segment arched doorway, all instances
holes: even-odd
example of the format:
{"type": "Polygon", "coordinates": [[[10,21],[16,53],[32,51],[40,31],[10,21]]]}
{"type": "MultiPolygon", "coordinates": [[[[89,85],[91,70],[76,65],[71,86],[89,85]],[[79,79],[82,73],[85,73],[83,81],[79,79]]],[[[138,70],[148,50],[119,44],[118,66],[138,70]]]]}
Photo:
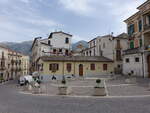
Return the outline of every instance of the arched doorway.
{"type": "Polygon", "coordinates": [[[148,76],[150,79],[150,56],[149,54],[147,58],[148,70],[148,76]]]}
{"type": "Polygon", "coordinates": [[[83,76],[83,64],[80,64],[79,67],[79,76],[83,76]]]}

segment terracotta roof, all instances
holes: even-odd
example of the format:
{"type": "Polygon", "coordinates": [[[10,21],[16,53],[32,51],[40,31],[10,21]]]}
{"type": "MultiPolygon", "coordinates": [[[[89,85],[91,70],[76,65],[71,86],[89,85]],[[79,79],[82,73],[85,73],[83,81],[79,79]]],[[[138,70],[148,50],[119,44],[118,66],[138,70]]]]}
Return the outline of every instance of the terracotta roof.
{"type": "Polygon", "coordinates": [[[44,56],[39,59],[42,59],[44,61],[70,61],[77,62],[75,61],[86,62],[114,62],[112,60],[102,56],[44,56]]]}

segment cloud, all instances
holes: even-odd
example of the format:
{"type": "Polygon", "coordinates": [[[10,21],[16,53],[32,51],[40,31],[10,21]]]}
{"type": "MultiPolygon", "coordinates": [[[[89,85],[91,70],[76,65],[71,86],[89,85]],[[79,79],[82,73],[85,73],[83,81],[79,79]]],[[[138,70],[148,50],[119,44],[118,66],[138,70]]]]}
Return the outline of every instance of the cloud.
{"type": "Polygon", "coordinates": [[[64,8],[68,10],[73,11],[75,13],[82,15],[87,15],[92,12],[93,9],[90,4],[91,2],[91,0],[59,0],[59,2],[62,6],[63,5],[64,8]]]}
{"type": "Polygon", "coordinates": [[[29,0],[20,0],[21,2],[28,3],[31,1],[29,0]]]}
{"type": "MultiPolygon", "coordinates": [[[[38,36],[44,36],[55,28],[62,26],[64,26],[58,22],[54,20],[50,17],[45,17],[40,11],[37,7],[33,6],[37,3],[33,1],[30,3],[32,4],[25,5],[19,3],[21,2],[25,3],[29,3],[31,0],[14,0],[12,3],[8,2],[3,5],[3,8],[0,8],[0,29],[1,37],[3,37],[0,41],[10,40],[13,39],[13,41],[30,40],[31,40],[31,38],[38,36]],[[17,1],[21,1],[19,2],[17,1]]],[[[1,0],[0,4],[2,2],[1,0]]]]}

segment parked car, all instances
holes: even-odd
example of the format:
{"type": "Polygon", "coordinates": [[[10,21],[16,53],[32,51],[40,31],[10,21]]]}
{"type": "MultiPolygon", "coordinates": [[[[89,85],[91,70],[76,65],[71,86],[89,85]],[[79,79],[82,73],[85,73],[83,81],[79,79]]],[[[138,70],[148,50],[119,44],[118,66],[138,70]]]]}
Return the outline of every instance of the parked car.
{"type": "Polygon", "coordinates": [[[24,75],[26,76],[21,76],[19,79],[19,84],[21,85],[25,85],[35,80],[33,78],[31,75],[24,75]]]}
{"type": "Polygon", "coordinates": [[[19,86],[23,86],[25,84],[25,80],[24,76],[21,76],[18,81],[18,83],[21,85],[19,86]]]}

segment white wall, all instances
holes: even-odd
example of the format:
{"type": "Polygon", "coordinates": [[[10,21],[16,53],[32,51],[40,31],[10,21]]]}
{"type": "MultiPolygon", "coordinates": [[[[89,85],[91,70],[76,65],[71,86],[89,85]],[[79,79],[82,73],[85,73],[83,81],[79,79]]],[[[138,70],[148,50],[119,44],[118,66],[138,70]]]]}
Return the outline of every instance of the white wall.
{"type": "Polygon", "coordinates": [[[51,36],[53,37],[49,40],[51,40],[51,45],[55,48],[62,48],[71,49],[71,47],[72,41],[71,36],[61,33],[55,33],[51,36]],[[65,39],[68,38],[69,38],[69,43],[67,44],[65,43],[65,39]]]}
{"type": "Polygon", "coordinates": [[[128,75],[128,73],[131,73],[129,72],[134,71],[134,75],[137,76],[141,76],[142,78],[143,74],[143,69],[142,62],[142,58],[141,54],[132,54],[128,55],[125,55],[123,59],[123,74],[128,75]],[[140,61],[139,62],[135,62],[135,58],[138,57],[139,57],[140,61]],[[129,58],[130,62],[128,63],[126,63],[126,58],[129,58]]]}
{"type": "Polygon", "coordinates": [[[114,57],[113,52],[114,52],[113,49],[114,48],[113,43],[112,36],[107,36],[103,37],[99,37],[99,40],[97,45],[99,48],[99,50],[97,51],[100,55],[99,51],[100,53],[100,48],[101,50],[103,54],[102,53],[103,56],[113,60],[113,55],[114,57]],[[104,46],[105,44],[105,48],[104,46]]]}

